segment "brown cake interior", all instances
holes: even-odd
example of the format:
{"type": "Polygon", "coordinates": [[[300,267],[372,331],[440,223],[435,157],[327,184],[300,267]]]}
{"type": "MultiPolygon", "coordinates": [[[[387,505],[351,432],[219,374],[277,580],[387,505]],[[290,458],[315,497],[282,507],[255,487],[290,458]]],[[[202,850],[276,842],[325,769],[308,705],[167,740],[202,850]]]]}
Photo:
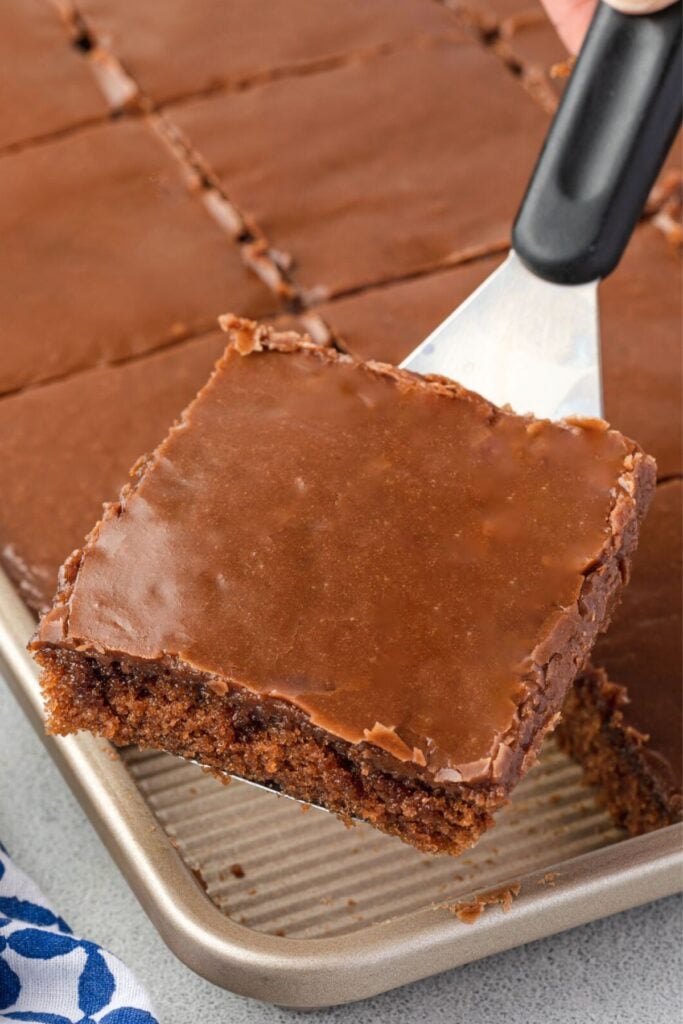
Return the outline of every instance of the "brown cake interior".
{"type": "Polygon", "coordinates": [[[83,657],[69,652],[55,652],[41,657],[50,667],[43,684],[53,730],[61,733],[87,729],[122,746],[134,743],[142,747],[161,748],[210,768],[224,782],[227,772],[265,784],[305,802],[326,807],[348,822],[357,817],[428,852],[458,852],[470,844],[491,824],[492,811],[504,801],[504,788],[463,784],[435,787],[415,772],[402,772],[400,762],[370,744],[351,744],[310,723],[306,715],[285,702],[261,697],[244,690],[234,690],[222,695],[170,667],[149,666],[126,659],[106,665],[104,659],[83,657]]]}

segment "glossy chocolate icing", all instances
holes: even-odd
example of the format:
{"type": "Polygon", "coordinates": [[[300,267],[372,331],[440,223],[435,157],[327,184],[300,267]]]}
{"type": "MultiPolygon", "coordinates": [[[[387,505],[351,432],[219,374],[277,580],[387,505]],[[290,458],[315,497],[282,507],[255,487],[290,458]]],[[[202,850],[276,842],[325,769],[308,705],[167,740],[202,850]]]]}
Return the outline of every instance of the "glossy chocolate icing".
{"type": "Polygon", "coordinates": [[[233,343],[205,388],[103,520],[66,570],[64,592],[40,625],[36,646],[59,644],[108,656],[161,661],[175,671],[201,672],[218,693],[234,684],[289,701],[308,713],[314,723],[351,742],[369,741],[403,761],[427,768],[437,782],[505,777],[523,742],[552,723],[547,690],[559,670],[565,690],[600,623],[636,529],[636,506],[651,482],[653,467],[632,444],[600,424],[558,425],[504,413],[451,382],[428,381],[380,364],[362,364],[297,338],[229,318],[233,343]]]}
{"type": "Polygon", "coordinates": [[[54,6],[41,0],[2,0],[0,7],[0,65],[2,69],[2,116],[0,126],[0,149],[22,145],[43,136],[62,131],[107,115],[108,107],[96,84],[85,58],[70,42],[54,6]]]}
{"type": "Polygon", "coordinates": [[[439,42],[353,62],[320,75],[285,78],[243,91],[184,103],[171,113],[175,121],[220,177],[233,201],[258,223],[274,248],[291,256],[293,277],[309,298],[329,295],[485,253],[506,243],[514,216],[549,121],[495,56],[471,40],[458,43],[439,42]]]}
{"type": "Polygon", "coordinates": [[[59,567],[72,550],[80,544],[102,511],[102,502],[115,500],[140,455],[155,448],[184,407],[204,383],[225,346],[225,336],[218,331],[118,366],[102,367],[0,399],[0,464],[3,473],[2,498],[0,505],[0,562],[17,586],[25,601],[35,610],[47,607],[55,593],[59,567]]]}
{"type": "Polygon", "coordinates": [[[603,374],[605,397],[605,415],[615,427],[633,437],[656,458],[659,477],[683,473],[683,334],[681,327],[683,312],[683,296],[681,288],[681,253],[669,244],[664,234],[651,224],[645,224],[636,229],[619,266],[601,287],[600,307],[603,374]]]}
{"type": "Polygon", "coordinates": [[[2,312],[2,344],[0,348],[0,393],[105,363],[121,360],[215,326],[216,317],[227,307],[258,317],[277,308],[277,300],[245,266],[237,246],[207,213],[199,198],[190,194],[181,168],[144,119],[130,119],[86,128],[76,134],[8,155],[0,159],[0,232],[5,246],[0,280],[0,308],[2,312]]]}

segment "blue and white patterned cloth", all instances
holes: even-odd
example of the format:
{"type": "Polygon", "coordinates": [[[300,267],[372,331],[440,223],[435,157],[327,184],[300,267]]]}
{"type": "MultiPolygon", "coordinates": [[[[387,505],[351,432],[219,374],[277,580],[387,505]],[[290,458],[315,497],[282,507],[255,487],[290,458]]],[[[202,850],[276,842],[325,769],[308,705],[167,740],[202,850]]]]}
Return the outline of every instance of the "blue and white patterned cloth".
{"type": "Polygon", "coordinates": [[[158,1024],[146,992],[128,969],[115,957],[94,943],[74,936],[65,921],[54,913],[38,888],[12,862],[0,843],[0,1021],[22,1021],[31,1024],[158,1024]]]}

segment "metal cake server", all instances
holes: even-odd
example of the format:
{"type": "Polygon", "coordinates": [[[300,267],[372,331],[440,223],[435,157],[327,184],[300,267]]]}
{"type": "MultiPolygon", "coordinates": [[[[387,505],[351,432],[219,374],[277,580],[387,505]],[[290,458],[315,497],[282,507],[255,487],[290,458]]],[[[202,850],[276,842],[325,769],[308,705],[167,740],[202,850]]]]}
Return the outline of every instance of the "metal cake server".
{"type": "Polygon", "coordinates": [[[544,146],[513,229],[513,247],[505,263],[402,362],[403,367],[418,373],[449,376],[499,405],[509,404],[515,411],[555,419],[570,416],[602,416],[597,284],[617,265],[680,124],[682,103],[681,2],[658,13],[640,16],[622,14],[600,3],[544,146]]]}

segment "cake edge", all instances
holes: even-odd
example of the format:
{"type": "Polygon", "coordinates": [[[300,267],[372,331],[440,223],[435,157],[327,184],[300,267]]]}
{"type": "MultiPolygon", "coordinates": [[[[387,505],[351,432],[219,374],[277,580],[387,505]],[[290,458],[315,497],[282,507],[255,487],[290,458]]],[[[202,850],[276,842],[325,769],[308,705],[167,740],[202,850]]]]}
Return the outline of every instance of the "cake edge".
{"type": "Polygon", "coordinates": [[[627,688],[612,680],[604,669],[588,665],[567,695],[562,718],[556,736],[560,747],[582,766],[585,784],[596,787],[598,799],[607,809],[616,825],[634,836],[676,823],[683,818],[683,793],[672,777],[667,762],[648,746],[648,737],[626,722],[623,710],[629,701],[627,688]]]}

